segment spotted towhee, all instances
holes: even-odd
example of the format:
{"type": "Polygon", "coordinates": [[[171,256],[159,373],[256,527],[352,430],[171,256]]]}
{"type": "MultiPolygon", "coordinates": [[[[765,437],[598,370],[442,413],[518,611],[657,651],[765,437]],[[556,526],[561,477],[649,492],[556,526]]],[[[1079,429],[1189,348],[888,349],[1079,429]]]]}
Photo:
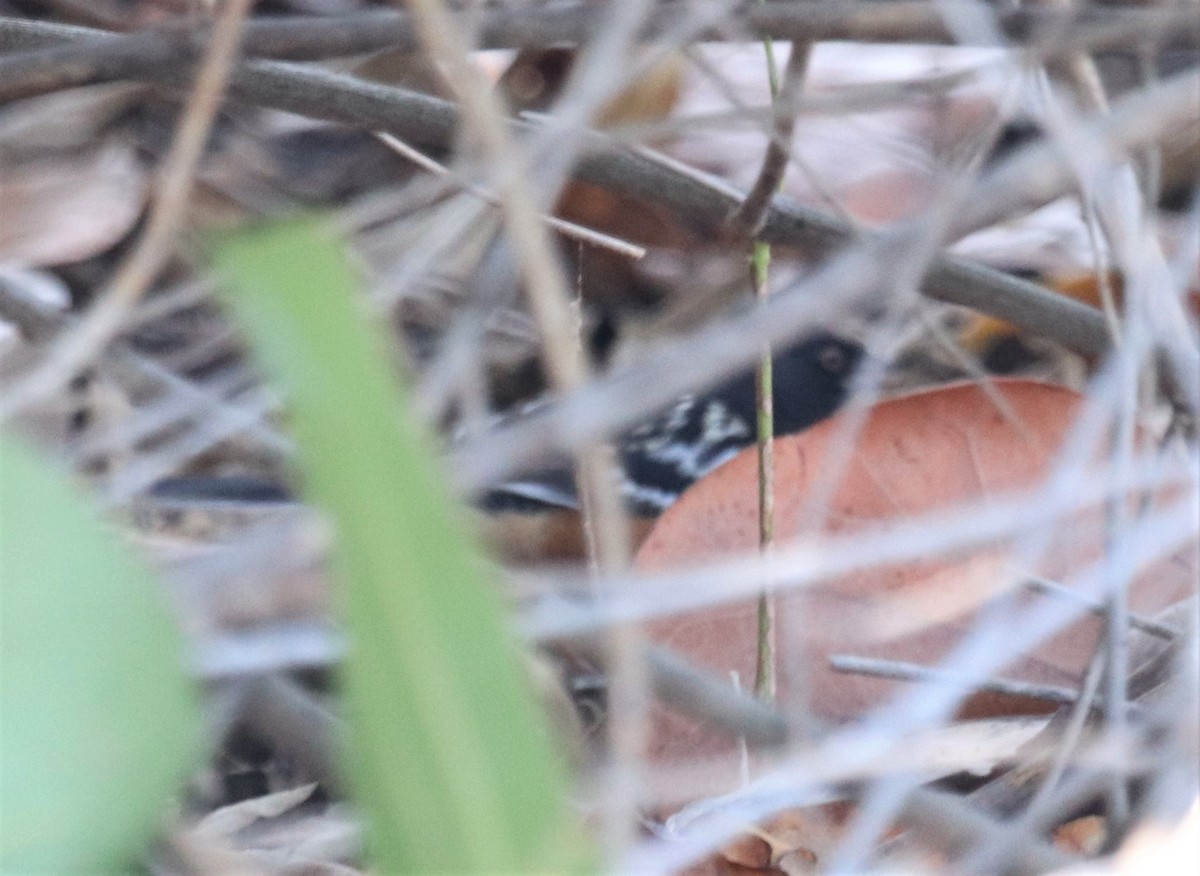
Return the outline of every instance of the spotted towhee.
{"type": "MultiPolygon", "coordinates": [[[[684,395],[654,417],[619,436],[616,442],[622,490],[630,516],[632,536],[640,544],[655,517],[672,504],[690,485],[756,441],[756,407],[754,371],[746,369],[705,395],[684,395]]],[[[484,538],[500,555],[515,562],[570,561],[584,558],[585,545],[573,472],[568,465],[543,470],[502,485],[477,498],[484,538]]],[[[798,432],[831,415],[845,401],[855,369],[863,358],[861,345],[821,332],[778,352],[773,358],[774,431],[780,435],[798,432]]],[[[250,477],[200,477],[169,478],[152,488],[147,500],[168,510],[209,507],[224,502],[255,505],[289,500],[283,487],[250,477]]]]}
{"type": "MultiPolygon", "coordinates": [[[[650,419],[619,436],[616,442],[622,492],[631,517],[634,540],[643,538],[653,518],[670,506],[689,486],[756,441],[756,396],[753,370],[745,370],[704,395],[685,395],[650,419]]],[[[572,469],[564,466],[540,471],[502,485],[485,493],[477,503],[487,514],[483,527],[488,542],[514,561],[569,560],[583,556],[584,542],[578,517],[579,503],[572,469]]],[[[834,413],[847,397],[852,377],[864,354],[861,345],[824,332],[810,336],[773,355],[774,430],[777,436],[801,431],[834,413]]]]}

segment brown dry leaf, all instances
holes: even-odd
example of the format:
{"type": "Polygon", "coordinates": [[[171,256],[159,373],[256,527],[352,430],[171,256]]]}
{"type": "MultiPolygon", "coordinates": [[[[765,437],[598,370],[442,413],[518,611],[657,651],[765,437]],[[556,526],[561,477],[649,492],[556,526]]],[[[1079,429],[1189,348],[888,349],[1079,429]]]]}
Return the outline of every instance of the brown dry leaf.
{"type": "Polygon", "coordinates": [[[797,848],[782,855],[777,862],[777,868],[787,876],[805,876],[817,872],[818,860],[815,854],[807,849],[797,848]]]}
{"type": "Polygon", "coordinates": [[[1054,833],[1054,843],[1060,849],[1071,854],[1082,856],[1094,856],[1099,853],[1108,836],[1107,823],[1105,818],[1093,815],[1075,819],[1059,827],[1054,833]]]}
{"type": "Polygon", "coordinates": [[[822,855],[827,855],[836,847],[842,827],[855,809],[850,803],[837,802],[824,805],[786,810],[779,813],[762,827],[742,835],[724,847],[716,856],[719,870],[728,873],[766,873],[799,876],[816,872],[822,855]]]}
{"type": "MultiPolygon", "coordinates": [[[[1067,390],[1027,380],[995,381],[1018,422],[1008,419],[977,384],[959,384],[884,402],[870,412],[831,503],[823,532],[850,534],[901,518],[1033,486],[1042,478],[1082,407],[1081,397],[1067,390]]],[[[820,717],[837,723],[850,720],[894,694],[903,682],[834,672],[828,665],[828,655],[840,653],[931,665],[949,653],[974,617],[974,607],[994,590],[977,581],[978,599],[953,598],[960,613],[940,612],[922,629],[910,617],[891,638],[880,638],[878,627],[863,636],[864,609],[915,594],[929,602],[933,586],[953,590],[989,566],[979,559],[992,549],[863,570],[803,591],[782,594],[777,601],[780,699],[790,696],[789,674],[796,666],[807,675],[810,708],[820,717]]],[[[757,550],[757,459],[753,448],[702,480],[662,516],[638,555],[636,566],[644,571],[697,563],[717,554],[757,550]]],[[[757,601],[750,599],[648,624],[647,635],[722,677],[753,678],[756,657],[757,601]]],[[[801,434],[776,440],[776,535],[780,543],[798,534],[807,513],[808,493],[830,467],[843,416],[801,434]]],[[[1098,619],[1086,617],[1004,670],[1006,677],[1042,684],[1075,687],[1092,655],[1101,628],[1098,619]]],[[[660,710],[655,713],[649,754],[659,761],[728,757],[734,742],[688,719],[660,710]]],[[[1082,515],[1059,527],[1041,566],[1026,571],[1058,580],[1096,560],[1103,536],[1094,516],[1082,515]]],[[[1131,607],[1149,615],[1192,592],[1198,562],[1193,548],[1144,572],[1132,590],[1131,607]]],[[[1042,701],[981,692],[966,701],[960,716],[978,718],[1044,713],[1055,706],[1042,701]]]]}
{"type": "Polygon", "coordinates": [[[1200,799],[1197,799],[1182,819],[1172,826],[1156,820],[1147,821],[1135,830],[1118,851],[1113,860],[1105,860],[1063,870],[1058,872],[1075,876],[1140,876],[1147,873],[1156,876],[1191,876],[1200,871],[1200,799]]]}
{"type": "Polygon", "coordinates": [[[763,834],[771,846],[773,864],[788,875],[814,872],[822,856],[829,854],[836,844],[842,826],[853,810],[852,805],[841,801],[821,806],[787,810],[779,813],[763,828],[763,834]]]}
{"type": "Polygon", "coordinates": [[[18,164],[0,165],[0,199],[6,220],[0,226],[0,262],[28,267],[64,264],[87,259],[113,246],[128,234],[142,212],[148,189],[148,175],[137,159],[132,145],[111,141],[85,155],[67,155],[60,158],[18,164]]]}
{"type": "Polygon", "coordinates": [[[751,834],[743,834],[724,846],[718,853],[725,863],[749,870],[760,870],[765,869],[771,865],[772,853],[770,845],[761,837],[751,834]]]}

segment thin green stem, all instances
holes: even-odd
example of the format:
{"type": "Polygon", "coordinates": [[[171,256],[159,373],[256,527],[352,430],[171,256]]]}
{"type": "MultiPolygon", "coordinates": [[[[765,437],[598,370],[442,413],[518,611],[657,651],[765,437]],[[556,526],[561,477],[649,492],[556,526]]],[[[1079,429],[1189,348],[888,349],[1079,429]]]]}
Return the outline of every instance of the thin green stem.
{"type": "MultiPolygon", "coordinates": [[[[764,344],[756,376],[757,416],[759,543],[762,554],[770,553],[774,537],[774,462],[773,447],[774,429],[772,356],[770,344],[764,344]]],[[[768,582],[764,582],[758,605],[755,694],[764,700],[771,701],[775,698],[777,677],[775,653],[776,626],[774,601],[770,598],[768,582]]],[[[769,295],[769,268],[771,257],[770,244],[754,239],[751,248],[751,271],[755,298],[764,303],[769,295]]],[[[766,56],[769,87],[773,104],[777,102],[780,92],[779,76],[772,41],[767,39],[763,41],[766,56]]],[[[773,148],[769,146],[767,162],[773,148]]]]}
{"type": "MultiPolygon", "coordinates": [[[[759,502],[759,537],[760,549],[764,554],[770,551],[774,536],[773,375],[770,345],[764,345],[756,375],[759,502]]],[[[774,605],[764,581],[764,589],[759,598],[756,672],[754,690],[756,695],[766,700],[773,700],[776,692],[775,650],[774,646],[775,630],[774,605]]],[[[768,282],[771,253],[770,245],[756,240],[752,245],[751,269],[756,298],[764,301],[768,293],[768,282]]]]}
{"type": "Polygon", "coordinates": [[[779,96],[780,88],[779,76],[774,51],[773,41],[769,39],[764,39],[763,42],[766,56],[767,64],[768,79],[771,97],[773,102],[777,100],[779,96]]]}

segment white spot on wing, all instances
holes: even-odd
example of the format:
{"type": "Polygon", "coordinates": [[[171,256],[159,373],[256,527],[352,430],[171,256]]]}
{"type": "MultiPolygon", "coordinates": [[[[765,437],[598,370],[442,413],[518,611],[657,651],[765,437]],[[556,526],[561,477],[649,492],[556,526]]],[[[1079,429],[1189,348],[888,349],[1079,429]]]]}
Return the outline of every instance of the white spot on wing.
{"type": "Polygon", "coordinates": [[[694,398],[689,397],[673,407],[664,419],[630,433],[630,440],[625,443],[625,451],[641,454],[657,463],[672,467],[682,479],[690,481],[700,478],[733,455],[751,439],[749,426],[733,414],[723,403],[713,400],[698,409],[694,398]],[[700,417],[698,439],[690,443],[678,439],[690,421],[700,417]]]}

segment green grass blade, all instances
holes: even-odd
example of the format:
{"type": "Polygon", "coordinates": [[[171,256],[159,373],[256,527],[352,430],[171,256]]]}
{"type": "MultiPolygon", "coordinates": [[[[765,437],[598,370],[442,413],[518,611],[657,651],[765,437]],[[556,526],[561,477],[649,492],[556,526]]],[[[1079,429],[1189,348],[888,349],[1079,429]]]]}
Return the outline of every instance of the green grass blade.
{"type": "Polygon", "coordinates": [[[332,516],[339,535],[337,573],[351,644],[343,676],[350,732],[348,751],[351,782],[368,818],[375,866],[383,872],[458,873],[486,871],[558,871],[578,864],[564,803],[564,788],[547,733],[530,697],[495,594],[486,588],[470,539],[449,498],[431,444],[403,410],[386,360],[384,338],[362,316],[354,277],[338,245],[309,222],[263,228],[230,240],[218,248],[216,260],[230,287],[227,298],[270,372],[286,386],[309,497],[332,516]]]}
{"type": "Polygon", "coordinates": [[[100,522],[57,470],[9,436],[0,436],[0,871],[4,874],[130,872],[199,751],[199,715],[183,666],[181,636],[170,619],[154,579],[100,522]]]}

